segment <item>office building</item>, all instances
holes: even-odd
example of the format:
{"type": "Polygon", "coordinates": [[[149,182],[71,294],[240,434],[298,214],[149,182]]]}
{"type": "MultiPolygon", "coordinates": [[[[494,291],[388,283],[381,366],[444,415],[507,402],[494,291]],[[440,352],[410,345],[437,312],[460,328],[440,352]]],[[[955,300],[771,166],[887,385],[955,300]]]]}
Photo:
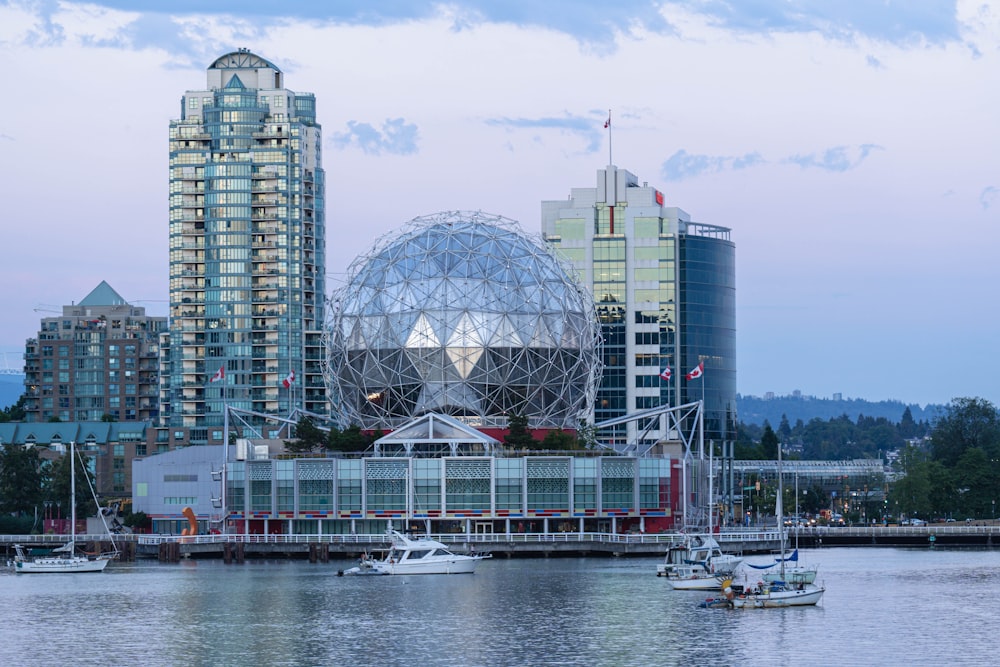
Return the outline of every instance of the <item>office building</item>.
{"type": "Polygon", "coordinates": [[[296,405],[321,414],[327,412],[320,365],[320,328],[324,320],[325,231],[321,128],[316,121],[316,100],[312,93],[297,93],[285,87],[284,74],[276,65],[242,48],[217,59],[207,69],[207,86],[182,94],[180,118],[170,122],[170,288],[170,330],[163,338],[161,364],[161,404],[165,425],[189,428],[192,444],[221,440],[225,405],[263,414],[288,415],[296,405]]]}
{"type": "MultiPolygon", "coordinates": [[[[573,188],[568,199],[542,202],[542,229],[547,242],[570,262],[586,285],[592,290],[603,335],[603,371],[595,407],[596,423],[662,405],[677,406],[705,399],[705,440],[728,441],[735,439],[736,411],[735,308],[735,247],[727,228],[695,222],[682,209],[665,205],[664,194],[614,165],[598,170],[596,187],[573,188]]],[[[672,435],[660,431],[662,424],[652,420],[614,427],[600,438],[622,444],[650,444],[672,435]]]]}
{"type": "Polygon", "coordinates": [[[145,308],[129,304],[104,280],[78,303],[62,307],[62,314],[42,318],[38,337],[27,340],[25,350],[25,422],[72,421],[128,421],[157,419],[159,415],[157,367],[159,336],[166,329],[167,318],[146,316],[145,308]]]}

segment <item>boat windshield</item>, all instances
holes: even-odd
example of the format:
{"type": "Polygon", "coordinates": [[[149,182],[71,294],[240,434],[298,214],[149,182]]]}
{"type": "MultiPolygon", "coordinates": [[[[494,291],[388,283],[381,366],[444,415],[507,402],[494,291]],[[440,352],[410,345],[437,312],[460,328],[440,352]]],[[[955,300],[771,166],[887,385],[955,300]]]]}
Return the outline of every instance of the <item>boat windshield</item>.
{"type": "Polygon", "coordinates": [[[408,557],[409,560],[421,559],[425,557],[432,552],[429,550],[410,550],[408,557]]]}

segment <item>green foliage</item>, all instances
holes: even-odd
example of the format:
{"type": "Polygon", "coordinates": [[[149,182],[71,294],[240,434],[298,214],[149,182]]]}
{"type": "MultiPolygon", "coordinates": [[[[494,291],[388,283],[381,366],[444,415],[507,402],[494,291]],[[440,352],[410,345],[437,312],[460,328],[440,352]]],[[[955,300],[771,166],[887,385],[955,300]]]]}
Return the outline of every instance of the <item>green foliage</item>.
{"type": "Polygon", "coordinates": [[[578,440],[576,436],[563,430],[550,430],[543,439],[541,445],[541,449],[546,450],[575,450],[578,445],[578,440]]]}
{"type": "Polygon", "coordinates": [[[931,435],[931,450],[933,458],[948,467],[954,467],[967,449],[980,448],[990,460],[1000,457],[1000,419],[993,404],[985,399],[973,398],[955,398],[950,404],[944,417],[938,421],[931,435]]]}
{"type": "Polygon", "coordinates": [[[537,449],[539,445],[528,430],[528,420],[526,416],[514,414],[509,416],[508,421],[508,432],[504,439],[505,443],[511,447],[521,449],[537,449]]]}
{"type": "Polygon", "coordinates": [[[15,404],[5,409],[0,409],[0,423],[24,421],[26,413],[24,407],[26,396],[22,395],[15,404]]]}
{"type": "Polygon", "coordinates": [[[36,448],[21,446],[8,445],[0,448],[0,512],[19,515],[33,514],[35,510],[43,501],[43,489],[46,479],[45,472],[36,448]]]}
{"type": "Polygon", "coordinates": [[[292,452],[311,452],[326,448],[328,441],[328,434],[313,424],[309,417],[301,417],[295,428],[295,440],[285,440],[284,443],[286,450],[292,452]]]}
{"type": "Polygon", "coordinates": [[[327,440],[327,446],[330,450],[344,452],[362,452],[369,448],[374,441],[374,437],[365,435],[357,425],[352,425],[342,431],[335,428],[331,428],[327,440]]]}
{"type": "Polygon", "coordinates": [[[152,526],[152,519],[144,512],[139,511],[128,514],[122,521],[123,525],[134,530],[149,530],[152,526]]]}
{"type": "MultiPolygon", "coordinates": [[[[70,503],[72,482],[71,478],[70,457],[68,454],[53,462],[50,471],[49,483],[45,493],[45,499],[59,505],[62,509],[63,515],[69,517],[72,510],[70,503]]],[[[94,480],[81,459],[81,455],[77,451],[75,464],[76,468],[76,511],[78,518],[96,515],[97,506],[94,500],[87,479],[93,486],[94,480]]]]}
{"type": "Polygon", "coordinates": [[[760,444],[763,456],[768,460],[778,460],[779,441],[777,436],[769,424],[765,422],[764,431],[762,435],[760,444]]]}

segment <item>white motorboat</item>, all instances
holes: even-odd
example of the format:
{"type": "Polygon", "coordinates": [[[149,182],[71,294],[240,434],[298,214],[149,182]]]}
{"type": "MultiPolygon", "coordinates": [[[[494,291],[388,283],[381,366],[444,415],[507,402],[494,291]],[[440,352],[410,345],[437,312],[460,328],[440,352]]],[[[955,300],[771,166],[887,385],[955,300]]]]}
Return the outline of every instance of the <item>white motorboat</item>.
{"type": "Polygon", "coordinates": [[[387,575],[447,574],[473,573],[480,561],[492,556],[488,554],[455,554],[443,543],[426,538],[412,539],[396,531],[391,531],[392,541],[391,547],[382,559],[363,557],[359,566],[343,571],[344,575],[382,574],[387,575]]]}
{"type": "MultiPolygon", "coordinates": [[[[22,545],[15,545],[14,567],[16,573],[55,573],[102,572],[110,561],[118,557],[117,549],[112,552],[97,554],[85,554],[77,552],[76,533],[75,481],[76,476],[75,442],[70,442],[71,490],[71,507],[72,507],[70,540],[63,546],[53,550],[50,555],[32,556],[26,554],[22,545]]],[[[96,496],[91,486],[91,493],[96,496]]]]}
{"type": "Polygon", "coordinates": [[[742,561],[742,557],[730,554],[724,554],[716,540],[708,535],[691,535],[684,543],[668,550],[663,564],[657,566],[657,575],[666,577],[669,585],[676,590],[721,590],[722,581],[730,577],[742,561]]]}

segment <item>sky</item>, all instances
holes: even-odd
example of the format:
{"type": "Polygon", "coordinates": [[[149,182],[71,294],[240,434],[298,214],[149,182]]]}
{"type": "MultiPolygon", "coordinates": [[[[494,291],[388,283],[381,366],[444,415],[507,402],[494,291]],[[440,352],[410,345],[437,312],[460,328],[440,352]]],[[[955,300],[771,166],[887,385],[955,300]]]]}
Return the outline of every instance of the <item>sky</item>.
{"type": "Polygon", "coordinates": [[[281,67],[288,89],[316,94],[327,181],[328,286],[343,286],[350,262],[414,217],[450,210],[479,210],[517,220],[528,233],[540,234],[540,201],[567,198],[574,187],[595,187],[597,171],[612,162],[655,187],[698,222],[729,227],[736,246],[738,392],[791,394],[935,404],[973,395],[1000,405],[1000,310],[997,299],[1000,282],[1000,3],[993,0],[461,0],[456,2],[127,0],[78,2],[0,0],[0,62],[6,62],[0,120],[0,264],[7,279],[0,322],[0,366],[20,367],[25,340],[37,335],[40,320],[83,298],[103,280],[152,315],[168,314],[168,124],[179,116],[183,91],[205,88],[205,70],[218,56],[245,47],[281,67]]]}

